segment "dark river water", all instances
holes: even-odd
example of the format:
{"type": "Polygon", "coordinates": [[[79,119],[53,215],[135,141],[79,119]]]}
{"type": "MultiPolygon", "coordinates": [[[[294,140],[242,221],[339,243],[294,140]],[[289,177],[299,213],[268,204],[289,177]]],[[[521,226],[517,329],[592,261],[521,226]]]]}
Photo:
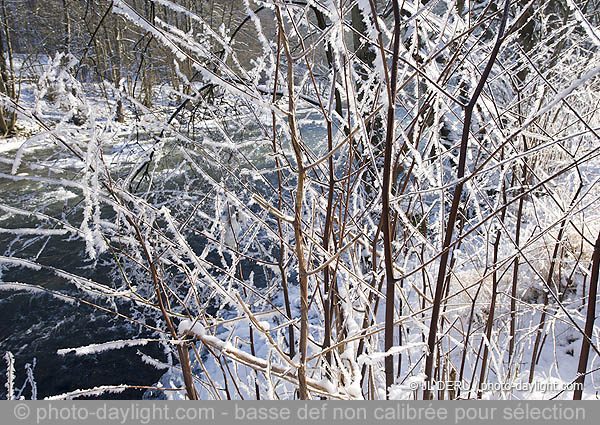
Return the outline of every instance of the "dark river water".
{"type": "MultiPolygon", "coordinates": [[[[151,336],[147,330],[124,319],[82,303],[69,303],[45,293],[34,294],[22,291],[0,291],[0,354],[10,350],[16,359],[16,376],[15,387],[20,389],[26,377],[24,366],[35,361],[34,375],[37,383],[39,398],[75,390],[103,385],[152,385],[157,382],[163,372],[142,362],[137,350],[158,359],[166,360],[157,343],[150,343],[142,347],[132,347],[84,356],[76,356],[72,354],[58,355],[57,349],[76,347],[115,340],[151,336]]],[[[101,282],[106,282],[107,271],[100,268],[86,273],[82,267],[88,266],[78,253],[72,240],[66,243],[53,236],[44,253],[39,259],[39,263],[59,266],[64,270],[75,272],[101,282]]],[[[12,268],[2,273],[2,282],[25,282],[75,295],[82,295],[61,281],[52,273],[44,270],[34,271],[23,268],[12,268]]],[[[131,389],[119,394],[105,394],[102,398],[138,399],[143,397],[144,390],[131,389]]],[[[0,398],[5,398],[5,374],[0,375],[0,398]]],[[[5,248],[12,236],[0,238],[0,249],[5,248]]],[[[126,315],[130,306],[117,303],[117,309],[126,315]]],[[[27,249],[38,249],[44,239],[27,249]]],[[[29,399],[31,395],[28,387],[23,395],[29,399]]],[[[85,252],[82,243],[79,252],[85,252]]],[[[108,307],[105,303],[98,301],[101,306],[108,307]]]]}
{"type": "MultiPolygon", "coordinates": [[[[3,356],[9,351],[14,355],[16,367],[15,387],[18,393],[26,378],[25,363],[35,364],[34,374],[39,398],[102,385],[154,385],[164,372],[142,362],[137,350],[163,361],[167,358],[157,343],[82,356],[56,354],[58,349],[76,347],[122,339],[153,336],[139,326],[116,316],[82,303],[68,303],[49,294],[9,290],[1,290],[0,298],[0,399],[6,398],[6,363],[3,356]]],[[[85,276],[101,283],[107,283],[110,269],[103,267],[90,267],[90,261],[86,260],[84,243],[67,235],[53,236],[17,236],[6,231],[0,232],[0,255],[25,259],[36,257],[39,264],[53,266],[80,276],[85,276]]],[[[64,214],[75,228],[81,220],[76,216],[67,216],[82,198],[57,187],[47,187],[42,183],[15,181],[0,177],[0,230],[35,226],[35,220],[25,215],[8,214],[2,206],[15,207],[59,217],[64,214]]],[[[45,269],[38,270],[4,265],[0,262],[0,282],[19,282],[38,285],[75,296],[82,294],[74,286],[45,269]]],[[[105,394],[100,398],[142,399],[145,390],[132,389],[118,394],[105,394]]],[[[0,173],[11,173],[10,164],[0,163],[0,173]]],[[[116,303],[118,312],[127,314],[129,305],[116,303]]],[[[28,385],[22,394],[26,399],[32,396],[28,385]]],[[[18,171],[25,173],[33,172],[24,165],[18,171]]],[[[113,307],[98,299],[99,304],[112,310],[113,307]]],[[[10,158],[12,152],[0,154],[10,158]]]]}
{"type": "MultiPolygon", "coordinates": [[[[124,319],[82,303],[69,304],[49,294],[0,289],[0,398],[6,398],[6,364],[3,360],[5,352],[11,351],[16,361],[16,389],[21,388],[26,378],[25,364],[35,362],[34,374],[39,398],[97,386],[126,384],[152,387],[165,372],[143,362],[138,351],[166,363],[167,356],[160,345],[156,343],[82,356],[72,354],[58,355],[56,350],[125,339],[157,337],[142,327],[124,319]]],[[[17,181],[9,177],[15,152],[0,151],[0,190],[0,256],[35,260],[39,264],[54,267],[108,285],[116,266],[111,262],[93,267],[85,252],[85,245],[81,238],[73,238],[70,234],[55,236],[19,236],[5,230],[34,227],[40,222],[30,215],[9,213],[3,206],[38,212],[66,221],[76,229],[81,224],[81,195],[80,191],[40,182],[24,180],[17,181]]],[[[48,159],[53,157],[56,147],[48,147],[26,152],[17,174],[69,179],[77,181],[81,166],[72,166],[48,159]],[[35,169],[28,168],[28,164],[37,164],[35,169]],[[49,171],[40,170],[40,164],[49,171]]],[[[19,282],[38,285],[75,296],[83,295],[72,284],[43,268],[39,270],[4,264],[0,260],[0,282],[19,282]]],[[[324,130],[320,124],[308,123],[302,126],[304,138],[315,147],[326,143],[324,130]]],[[[99,398],[139,399],[150,394],[141,389],[132,389],[116,394],[104,394],[99,398]]],[[[261,287],[262,269],[249,264],[242,264],[244,277],[252,271],[255,273],[255,284],[261,287]]],[[[255,162],[256,168],[270,167],[270,149],[267,145],[255,162]]],[[[123,302],[108,306],[105,300],[96,300],[100,305],[127,315],[130,307],[123,302]]],[[[188,241],[194,250],[201,251],[205,241],[195,239],[188,241]]],[[[27,386],[22,395],[30,399],[31,392],[27,386]]],[[[43,227],[50,230],[54,224],[47,221],[43,227]]],[[[146,325],[155,325],[148,317],[146,325]]],[[[151,397],[161,397],[154,390],[151,397]]],[[[111,212],[107,212],[105,219],[109,221],[111,212]]]]}

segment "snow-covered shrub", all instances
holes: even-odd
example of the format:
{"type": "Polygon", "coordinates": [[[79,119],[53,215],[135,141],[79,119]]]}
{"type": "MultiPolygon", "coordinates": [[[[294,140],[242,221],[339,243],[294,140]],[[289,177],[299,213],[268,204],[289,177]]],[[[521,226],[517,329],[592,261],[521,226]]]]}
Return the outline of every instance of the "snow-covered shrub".
{"type": "MultiPolygon", "coordinates": [[[[34,110],[44,119],[55,104],[60,125],[45,135],[58,143],[47,159],[71,157],[78,170],[61,178],[49,173],[38,158],[27,161],[29,176],[6,175],[7,180],[39,181],[76,192],[82,202],[73,208],[78,219],[40,212],[30,232],[49,237],[56,230],[83,244],[91,266],[109,268],[109,284],[55,268],[50,271],[80,289],[82,297],[120,313],[119,299],[128,302],[127,319],[154,332],[156,339],[123,340],[60,351],[65,357],[153,343],[163,346],[167,360],[140,354],[145,362],[165,372],[148,397],[236,399],[288,399],[297,398],[370,399],[423,397],[408,384],[432,380],[463,380],[468,391],[434,393],[447,398],[522,397],[516,390],[497,393],[478,391],[486,381],[507,384],[538,380],[570,382],[577,373],[568,357],[583,336],[589,284],[594,240],[599,230],[598,93],[600,66],[594,25],[577,12],[557,11],[550,0],[537,9],[518,1],[502,15],[506,33],[499,36],[498,2],[482,1],[450,7],[444,3],[405,1],[395,15],[361,0],[351,9],[337,3],[244,2],[239,19],[241,42],[229,31],[213,29],[201,14],[172,1],[157,0],[167,16],[150,21],[128,1],[114,1],[114,12],[149,35],[171,56],[182,85],[162,91],[158,84],[151,93],[164,93],[164,108],[147,106],[138,94],[122,90],[118,95],[133,113],[121,127],[114,118],[114,99],[96,110],[69,70],[75,65],[70,56],[58,55],[41,77],[34,110]],[[87,118],[85,127],[75,129],[68,122],[80,109],[87,118]],[[183,20],[193,28],[177,27],[183,20]]],[[[36,261],[9,254],[0,260],[7,267],[42,267],[36,261]]],[[[593,397],[598,388],[597,371],[586,382],[585,397],[593,397]]],[[[92,388],[93,394],[125,388],[92,388]]],[[[64,398],[87,394],[81,391],[63,394],[64,398]]],[[[6,214],[24,214],[13,207],[6,214]]]]}

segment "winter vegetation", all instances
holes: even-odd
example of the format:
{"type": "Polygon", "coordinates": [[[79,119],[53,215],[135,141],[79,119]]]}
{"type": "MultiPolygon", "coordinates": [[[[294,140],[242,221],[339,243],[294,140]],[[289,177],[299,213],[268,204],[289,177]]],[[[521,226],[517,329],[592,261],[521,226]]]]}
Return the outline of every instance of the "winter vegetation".
{"type": "MultiPolygon", "coordinates": [[[[135,388],[143,398],[193,399],[598,399],[600,391],[600,328],[596,327],[600,254],[600,6],[598,0],[85,0],[0,0],[0,306],[26,301],[42,311],[51,302],[94,312],[72,326],[92,323],[96,314],[107,315],[137,332],[107,334],[56,348],[50,337],[43,343],[65,362],[112,353],[117,360],[129,355],[157,371],[158,379],[140,385],[124,382],[90,386],[83,380],[62,392],[48,393],[36,379],[41,360],[28,357],[28,340],[14,318],[3,316],[0,334],[5,399],[118,397],[135,388]]],[[[67,317],[48,317],[57,326],[67,317]]]]}

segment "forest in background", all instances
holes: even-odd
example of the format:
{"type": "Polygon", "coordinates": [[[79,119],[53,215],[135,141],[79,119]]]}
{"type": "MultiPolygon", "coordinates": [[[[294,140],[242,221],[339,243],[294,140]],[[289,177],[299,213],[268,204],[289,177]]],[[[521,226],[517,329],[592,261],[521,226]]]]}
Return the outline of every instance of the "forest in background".
{"type": "MultiPolygon", "coordinates": [[[[78,308],[91,307],[144,333],[137,337],[115,335],[89,344],[60,347],[54,353],[65,358],[124,352],[161,371],[157,383],[86,386],[84,381],[60,394],[43,394],[55,398],[117,395],[134,387],[145,390],[144,398],[207,399],[469,399],[598,398],[600,371],[599,331],[595,326],[600,248],[600,58],[600,5],[595,0],[426,0],[281,0],[192,1],[184,0],[0,0],[0,265],[0,297],[7,306],[24,296],[40,301],[57,300],[78,308]],[[445,382],[460,382],[456,387],[435,386],[445,382]]],[[[11,325],[4,322],[0,350],[6,361],[6,398],[37,398],[36,369],[24,348],[16,359],[11,325]],[[19,355],[29,364],[15,368],[19,355]]]]}

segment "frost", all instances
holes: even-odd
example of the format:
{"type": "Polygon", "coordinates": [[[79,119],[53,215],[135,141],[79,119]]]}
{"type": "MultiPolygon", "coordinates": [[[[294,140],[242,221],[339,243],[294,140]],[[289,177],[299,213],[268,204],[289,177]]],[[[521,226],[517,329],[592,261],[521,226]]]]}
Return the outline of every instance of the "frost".
{"type": "Polygon", "coordinates": [[[6,379],[7,399],[10,400],[14,400],[15,398],[14,386],[15,374],[14,355],[10,352],[5,352],[4,358],[7,364],[6,379]]]}
{"type": "Polygon", "coordinates": [[[70,296],[64,295],[59,292],[51,290],[41,286],[23,283],[15,282],[0,282],[0,291],[26,291],[32,293],[44,293],[52,295],[52,296],[70,304],[76,304],[76,299],[70,296]]]}
{"type": "Polygon", "coordinates": [[[79,389],[61,394],[44,398],[44,400],[70,400],[75,399],[81,397],[93,397],[100,396],[107,393],[110,394],[117,394],[121,393],[129,387],[126,385],[121,385],[119,386],[99,386],[88,389],[79,389]]]}
{"type": "MultiPolygon", "coordinates": [[[[16,112],[18,130],[0,141],[0,286],[9,315],[15,302],[49,300],[67,311],[88,307],[129,326],[109,328],[105,341],[73,342],[58,355],[91,355],[117,350],[164,374],[145,396],[186,399],[190,373],[200,399],[294,399],[300,396],[302,371],[306,370],[307,399],[409,399],[421,396],[427,355],[436,379],[467,381],[460,398],[573,398],[573,392],[519,391],[510,386],[531,381],[548,386],[575,380],[591,288],[594,243],[600,230],[599,111],[598,17],[591,2],[540,2],[508,3],[507,27],[511,30],[494,49],[500,13],[494,2],[402,1],[398,22],[391,4],[362,0],[204,2],[115,0],[102,20],[88,28],[81,2],[70,2],[73,53],[34,54],[25,35],[7,64],[8,82],[20,82],[18,95],[0,94],[0,116],[16,112]],[[163,353],[150,356],[135,349],[157,342],[163,353]],[[478,394],[480,382],[510,387],[478,394]],[[390,92],[391,64],[397,63],[397,91],[390,92]],[[426,342],[432,325],[438,325],[431,353],[426,342]],[[475,105],[466,106],[476,87],[483,88],[475,105]],[[400,43],[399,57],[392,58],[394,40],[400,43]],[[438,323],[432,323],[432,306],[439,309],[438,323]],[[84,36],[98,24],[92,43],[84,36]]],[[[14,378],[14,360],[6,353],[11,398],[38,397],[34,361],[25,367],[23,381],[14,378]]],[[[15,355],[43,336],[38,327],[17,321],[17,330],[2,343],[15,355]]],[[[599,376],[597,353],[591,352],[583,398],[595,398],[599,376]]],[[[63,399],[124,391],[121,385],[78,390],[54,396],[63,399]]],[[[97,325],[97,313],[73,323],[73,334],[97,325]]],[[[56,21],[56,16],[32,14],[32,20],[56,21]]],[[[56,52],[42,36],[39,50],[56,52]]],[[[18,19],[29,8],[26,3],[13,11],[18,19]]],[[[56,328],[72,322],[67,312],[56,328]]],[[[19,25],[6,31],[25,34],[19,25]]]]}
{"type": "Polygon", "coordinates": [[[363,364],[372,365],[386,357],[396,355],[401,353],[404,351],[409,351],[416,348],[426,347],[426,343],[414,343],[401,346],[395,346],[391,348],[385,352],[380,352],[368,354],[364,354],[358,357],[358,364],[362,366],[363,364]]]}
{"type": "Polygon", "coordinates": [[[135,340],[120,340],[99,344],[93,344],[86,346],[74,348],[66,348],[57,350],[57,354],[61,355],[74,354],[80,356],[100,353],[105,351],[116,350],[133,346],[143,346],[155,340],[149,339],[137,339],[135,340]]]}
{"type": "Polygon", "coordinates": [[[577,5],[573,0],[567,0],[566,2],[569,8],[575,12],[576,18],[582,26],[591,40],[598,46],[600,46],[600,37],[598,34],[598,29],[593,27],[577,5]]]}

